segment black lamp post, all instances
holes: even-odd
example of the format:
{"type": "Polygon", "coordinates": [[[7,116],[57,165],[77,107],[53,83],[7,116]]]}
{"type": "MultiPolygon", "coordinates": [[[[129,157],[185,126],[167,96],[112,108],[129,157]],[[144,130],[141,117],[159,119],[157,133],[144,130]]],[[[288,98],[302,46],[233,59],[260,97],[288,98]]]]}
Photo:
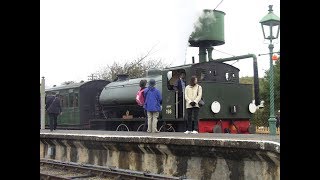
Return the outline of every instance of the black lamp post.
{"type": "Polygon", "coordinates": [[[270,116],[268,120],[269,124],[270,135],[276,135],[276,122],[274,110],[274,95],[273,70],[273,62],[272,58],[274,45],[272,44],[272,40],[278,38],[280,29],[280,18],[274,14],[272,9],[272,5],[269,5],[269,13],[265,16],[262,18],[260,22],[262,27],[264,38],[270,40],[269,48],[270,54],[270,69],[269,74],[270,94],[270,116]],[[275,35],[272,33],[276,33],[276,36],[272,36],[275,35]]]}

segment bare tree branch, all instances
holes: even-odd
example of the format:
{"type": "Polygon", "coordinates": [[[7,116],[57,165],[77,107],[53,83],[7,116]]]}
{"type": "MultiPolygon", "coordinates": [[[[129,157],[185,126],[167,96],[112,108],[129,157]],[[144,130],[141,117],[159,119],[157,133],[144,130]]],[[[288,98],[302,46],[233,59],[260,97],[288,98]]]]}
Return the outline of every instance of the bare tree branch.
{"type": "MultiPolygon", "coordinates": [[[[141,62],[146,58],[151,55],[152,50],[156,47],[155,46],[159,44],[159,41],[157,44],[153,45],[149,51],[147,51],[147,53],[143,56],[139,58],[138,59],[133,61],[131,64],[132,65],[128,67],[127,72],[128,74],[128,72],[132,67],[136,65],[140,65],[141,62]]],[[[156,52],[152,53],[153,54],[156,52]]]]}
{"type": "Polygon", "coordinates": [[[105,65],[107,66],[96,73],[99,78],[99,79],[112,80],[116,79],[117,74],[128,74],[130,79],[131,78],[137,78],[144,77],[146,76],[146,72],[150,69],[162,69],[171,65],[163,63],[162,59],[158,59],[150,58],[149,59],[150,55],[154,53],[153,51],[156,45],[154,45],[147,53],[135,59],[130,61],[126,61],[125,63],[113,62],[113,64],[111,65],[105,65]]]}

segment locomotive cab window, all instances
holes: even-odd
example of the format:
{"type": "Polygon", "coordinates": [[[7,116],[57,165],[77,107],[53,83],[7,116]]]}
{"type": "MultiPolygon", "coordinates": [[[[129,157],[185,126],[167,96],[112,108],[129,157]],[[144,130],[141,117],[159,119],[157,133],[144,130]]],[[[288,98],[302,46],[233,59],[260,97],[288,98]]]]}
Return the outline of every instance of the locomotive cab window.
{"type": "MultiPolygon", "coordinates": [[[[201,68],[197,68],[196,71],[196,76],[199,82],[207,80],[205,78],[207,73],[206,70],[206,69],[201,68]]],[[[211,70],[210,73],[212,72],[211,70]]]]}
{"type": "Polygon", "coordinates": [[[179,79],[181,74],[184,74],[185,77],[186,74],[184,69],[177,69],[179,70],[175,70],[169,71],[167,73],[167,86],[168,90],[174,90],[174,86],[177,82],[179,79]]]}
{"type": "Polygon", "coordinates": [[[168,90],[173,90],[173,84],[170,83],[172,78],[172,71],[168,71],[167,74],[167,86],[168,90]]]}
{"type": "Polygon", "coordinates": [[[235,81],[236,76],[235,75],[233,72],[227,72],[226,71],[225,76],[226,81],[235,81]]]}

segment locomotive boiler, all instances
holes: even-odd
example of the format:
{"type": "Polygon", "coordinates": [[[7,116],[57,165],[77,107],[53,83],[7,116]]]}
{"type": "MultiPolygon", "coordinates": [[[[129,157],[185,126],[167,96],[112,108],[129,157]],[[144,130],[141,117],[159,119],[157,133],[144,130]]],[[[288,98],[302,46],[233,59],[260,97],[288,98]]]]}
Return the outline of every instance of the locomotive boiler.
{"type": "Polygon", "coordinates": [[[141,126],[144,122],[146,116],[142,107],[138,106],[136,100],[136,94],[140,88],[139,84],[141,80],[146,80],[155,79],[156,83],[156,87],[162,92],[162,78],[161,71],[155,69],[148,71],[146,77],[143,78],[129,79],[127,75],[119,75],[116,81],[110,83],[104,87],[100,95],[99,99],[99,103],[101,107],[102,114],[104,118],[112,121],[105,121],[103,125],[95,125],[100,127],[102,126],[108,129],[113,130],[121,128],[125,128],[125,130],[136,129],[142,129],[141,126]]]}

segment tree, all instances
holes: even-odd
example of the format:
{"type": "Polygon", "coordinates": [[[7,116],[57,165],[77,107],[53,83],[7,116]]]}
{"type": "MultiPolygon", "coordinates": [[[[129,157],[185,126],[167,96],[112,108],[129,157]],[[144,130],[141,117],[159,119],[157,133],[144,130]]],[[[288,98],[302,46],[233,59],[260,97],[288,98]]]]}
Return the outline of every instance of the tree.
{"type": "Polygon", "coordinates": [[[149,58],[149,56],[153,53],[151,53],[153,48],[146,53],[146,54],[142,55],[137,58],[130,61],[128,61],[124,63],[114,62],[111,66],[109,65],[96,73],[99,79],[112,80],[116,79],[117,74],[125,74],[129,75],[129,78],[137,78],[144,77],[146,74],[147,70],[152,69],[160,69],[171,66],[168,64],[163,63],[162,59],[157,59],[149,58]]]}
{"type": "MultiPolygon", "coordinates": [[[[270,70],[265,71],[265,75],[260,84],[261,84],[260,89],[260,97],[265,101],[263,109],[259,109],[254,115],[253,119],[253,123],[257,125],[268,126],[268,121],[270,114],[270,97],[269,72],[270,70]]],[[[275,62],[274,69],[274,105],[275,115],[278,110],[280,110],[280,58],[275,62]]]]}
{"type": "MultiPolygon", "coordinates": [[[[280,59],[276,61],[274,67],[274,107],[275,111],[281,110],[280,109],[280,59]]],[[[270,95],[269,72],[271,70],[267,70],[263,81],[262,82],[264,88],[261,91],[261,96],[265,101],[265,105],[269,110],[270,100],[270,95]]]]}
{"type": "MultiPolygon", "coordinates": [[[[253,86],[254,82],[254,77],[246,76],[244,77],[239,78],[239,83],[242,84],[252,84],[252,92],[253,96],[252,99],[254,99],[254,84],[253,86]]],[[[259,78],[259,89],[263,88],[262,87],[262,84],[261,84],[263,80],[263,78],[259,78]]]]}

